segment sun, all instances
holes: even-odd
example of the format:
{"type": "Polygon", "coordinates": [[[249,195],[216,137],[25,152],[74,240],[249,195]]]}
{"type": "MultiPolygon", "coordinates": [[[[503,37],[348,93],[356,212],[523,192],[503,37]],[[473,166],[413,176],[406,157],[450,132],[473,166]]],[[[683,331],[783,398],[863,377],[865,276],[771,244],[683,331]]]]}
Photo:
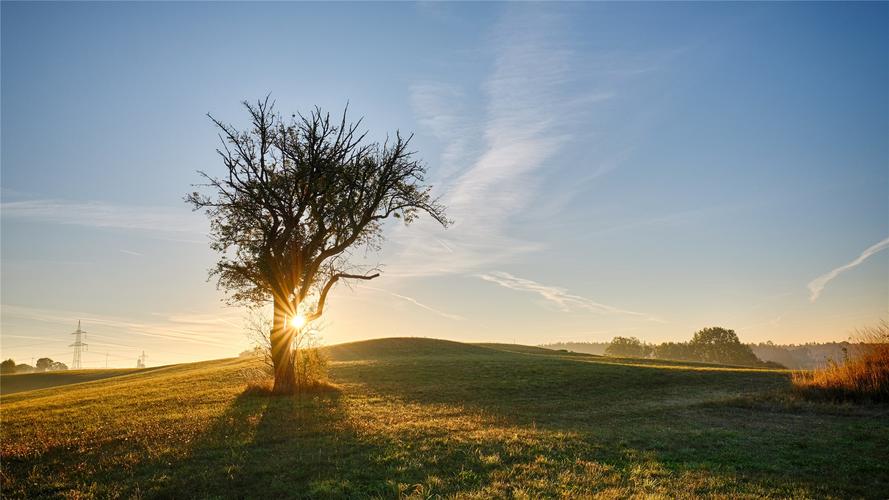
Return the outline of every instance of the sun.
{"type": "Polygon", "coordinates": [[[300,314],[297,314],[291,318],[290,323],[292,327],[298,329],[302,327],[306,324],[306,319],[304,315],[300,314]]]}

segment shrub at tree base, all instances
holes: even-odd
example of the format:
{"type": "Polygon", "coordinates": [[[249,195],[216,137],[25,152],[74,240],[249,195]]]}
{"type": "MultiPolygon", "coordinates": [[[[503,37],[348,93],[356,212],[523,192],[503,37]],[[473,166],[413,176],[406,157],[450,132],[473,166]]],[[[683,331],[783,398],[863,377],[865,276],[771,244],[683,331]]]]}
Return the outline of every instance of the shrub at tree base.
{"type": "Polygon", "coordinates": [[[858,336],[862,343],[857,345],[857,353],[853,353],[842,363],[831,362],[823,369],[795,372],[793,376],[794,391],[806,398],[836,401],[875,402],[889,402],[889,322],[884,321],[878,326],[858,331],[858,336]]]}
{"type": "Polygon", "coordinates": [[[257,357],[263,360],[264,367],[251,370],[244,374],[247,381],[249,392],[264,393],[278,392],[282,394],[325,391],[334,387],[327,380],[328,357],[320,347],[320,338],[321,324],[313,323],[296,330],[293,336],[288,357],[290,366],[289,371],[293,374],[294,382],[291,392],[274,391],[275,366],[272,356],[271,333],[273,326],[270,320],[257,311],[252,311],[247,320],[247,336],[254,344],[253,349],[240,353],[242,357],[257,357]]]}
{"type": "Polygon", "coordinates": [[[312,391],[328,387],[327,376],[328,360],[326,356],[318,347],[313,348],[305,348],[295,351],[296,362],[295,371],[298,391],[312,391]]]}
{"type": "MultiPolygon", "coordinates": [[[[339,390],[337,386],[328,381],[327,376],[328,359],[322,350],[318,348],[303,348],[295,351],[295,358],[294,371],[297,383],[294,388],[294,393],[315,393],[339,390]]],[[[270,365],[255,369],[244,374],[247,384],[246,393],[266,395],[279,394],[274,391],[274,374],[273,369],[270,365]]]]}

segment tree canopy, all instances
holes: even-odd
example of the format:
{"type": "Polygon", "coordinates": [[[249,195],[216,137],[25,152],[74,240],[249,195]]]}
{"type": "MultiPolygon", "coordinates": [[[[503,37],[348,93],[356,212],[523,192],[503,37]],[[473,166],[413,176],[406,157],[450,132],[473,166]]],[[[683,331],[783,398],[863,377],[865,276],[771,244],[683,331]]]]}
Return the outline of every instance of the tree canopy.
{"type": "Polygon", "coordinates": [[[645,344],[635,337],[626,337],[616,336],[611,342],[605,350],[605,354],[609,356],[622,357],[636,357],[643,358],[648,356],[651,351],[651,347],[645,344]]]}
{"type": "Polygon", "coordinates": [[[16,364],[14,360],[10,358],[0,363],[0,373],[16,373],[16,364]]]}
{"type": "Polygon", "coordinates": [[[754,365],[760,362],[749,346],[742,344],[734,330],[718,327],[708,327],[694,333],[693,337],[689,344],[700,361],[731,364],[754,365]]]}
{"type": "MultiPolygon", "coordinates": [[[[360,131],[361,120],[350,124],[346,109],[338,121],[317,107],[307,114],[292,114],[287,120],[274,111],[274,104],[268,97],[255,103],[243,102],[251,121],[250,129],[242,130],[209,116],[219,131],[222,145],[217,151],[225,168],[221,176],[199,172],[206,182],[185,197],[195,210],[204,210],[210,221],[211,247],[221,255],[211,274],[232,302],[260,305],[273,301],[275,310],[271,344],[276,367],[287,358],[294,332],[287,325],[287,319],[299,315],[308,322],[321,317],[329,291],[340,280],[377,278],[380,272],[352,261],[350,249],[363,245],[377,249],[383,240],[382,222],[392,216],[410,225],[423,212],[444,226],[449,223],[443,206],[431,195],[431,187],[425,184],[425,167],[409,147],[411,139],[397,132],[382,143],[366,141],[367,132],[360,131]]],[[[280,379],[291,377],[276,370],[276,388],[280,379]]]]}

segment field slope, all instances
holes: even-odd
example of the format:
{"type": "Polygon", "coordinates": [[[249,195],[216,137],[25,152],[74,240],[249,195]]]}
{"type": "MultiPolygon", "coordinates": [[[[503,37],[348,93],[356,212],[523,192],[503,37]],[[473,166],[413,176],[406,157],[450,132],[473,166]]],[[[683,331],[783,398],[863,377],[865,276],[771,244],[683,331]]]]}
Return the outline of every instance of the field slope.
{"type": "Polygon", "coordinates": [[[97,369],[73,370],[33,373],[19,374],[7,374],[0,376],[0,394],[6,395],[21,392],[51,387],[81,383],[102,379],[140,373],[155,369],[153,368],[123,368],[119,369],[97,369]]]}
{"type": "Polygon", "coordinates": [[[383,339],[329,347],[332,379],[339,391],[298,398],[276,398],[245,392],[244,372],[259,365],[256,360],[234,359],[171,366],[123,376],[1,396],[3,497],[65,496],[82,497],[439,497],[616,497],[639,496],[690,497],[883,497],[889,486],[889,412],[886,407],[797,404],[789,398],[787,372],[608,358],[502,345],[472,345],[428,339],[383,339]]]}

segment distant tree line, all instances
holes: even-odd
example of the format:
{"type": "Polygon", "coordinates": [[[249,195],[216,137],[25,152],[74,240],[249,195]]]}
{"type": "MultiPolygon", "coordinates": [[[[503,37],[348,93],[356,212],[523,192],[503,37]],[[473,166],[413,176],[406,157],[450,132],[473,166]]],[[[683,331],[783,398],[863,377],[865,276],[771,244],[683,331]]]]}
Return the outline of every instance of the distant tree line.
{"type": "MultiPolygon", "coordinates": [[[[755,356],[763,362],[772,362],[790,369],[804,370],[821,368],[829,365],[831,361],[840,363],[845,357],[854,344],[846,341],[837,342],[794,344],[777,344],[769,341],[760,343],[747,343],[755,356]]],[[[623,354],[632,357],[649,357],[665,359],[690,360],[697,360],[686,343],[680,342],[669,342],[657,345],[639,342],[651,348],[641,355],[635,354],[623,354]]],[[[575,352],[605,356],[611,342],[559,342],[557,343],[543,344],[542,347],[558,350],[562,349],[575,352]]]]}
{"type": "Polygon", "coordinates": [[[635,337],[616,337],[608,344],[594,343],[547,344],[545,347],[617,357],[651,358],[715,363],[748,366],[760,366],[783,367],[778,362],[764,361],[757,357],[750,345],[741,343],[736,333],[732,330],[720,327],[709,327],[695,332],[691,340],[686,342],[667,342],[659,344],[644,343],[635,337]]]}
{"type": "Polygon", "coordinates": [[[597,355],[605,355],[606,350],[610,344],[609,342],[556,342],[558,343],[541,344],[540,347],[556,350],[564,350],[573,352],[597,355]]]}
{"type": "Polygon", "coordinates": [[[37,359],[36,366],[32,366],[28,364],[16,364],[14,360],[10,358],[0,363],[0,373],[6,374],[38,372],[53,371],[68,370],[68,366],[61,362],[54,361],[50,358],[45,357],[37,359]]]}
{"type": "Polygon", "coordinates": [[[762,360],[776,362],[792,369],[816,369],[825,367],[832,362],[840,362],[844,360],[853,344],[845,341],[841,342],[811,343],[796,345],[783,345],[775,344],[770,341],[765,343],[749,344],[754,353],[762,360]]]}

